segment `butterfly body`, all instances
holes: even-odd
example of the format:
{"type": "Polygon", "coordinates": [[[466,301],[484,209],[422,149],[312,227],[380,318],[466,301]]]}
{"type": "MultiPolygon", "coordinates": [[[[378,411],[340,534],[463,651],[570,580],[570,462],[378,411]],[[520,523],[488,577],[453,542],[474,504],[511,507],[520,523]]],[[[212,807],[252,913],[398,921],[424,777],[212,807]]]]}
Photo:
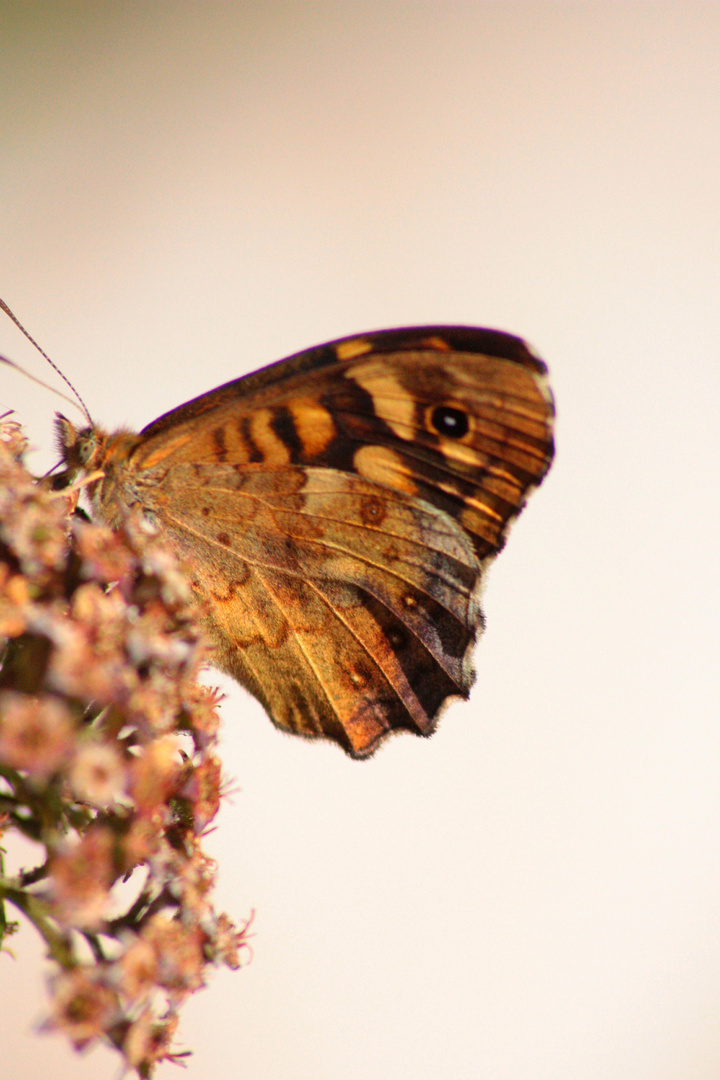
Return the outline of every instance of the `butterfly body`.
{"type": "Polygon", "coordinates": [[[109,436],[93,425],[78,432],[66,419],[58,420],[63,455],[69,470],[103,474],[88,485],[95,513],[114,526],[134,504],[155,524],[187,566],[216,647],[215,661],[256,695],[279,727],[302,734],[332,737],[353,756],[366,757],[389,731],[404,728],[426,736],[434,729],[438,712],[448,697],[467,697],[473,678],[471,649],[482,624],[479,595],[485,564],[503,545],[507,526],[551,463],[553,407],[542,364],[519,339],[493,331],[446,327],[425,327],[356,336],[304,352],[212,391],[150,423],[139,435],[124,431],[109,436]]]}

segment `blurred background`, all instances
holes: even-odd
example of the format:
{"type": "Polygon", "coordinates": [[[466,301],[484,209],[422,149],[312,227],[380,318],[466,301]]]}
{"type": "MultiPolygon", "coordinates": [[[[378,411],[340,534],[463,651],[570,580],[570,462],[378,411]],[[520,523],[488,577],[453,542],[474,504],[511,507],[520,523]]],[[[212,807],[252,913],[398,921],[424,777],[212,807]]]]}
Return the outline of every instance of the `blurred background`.
{"type": "MultiPolygon", "coordinates": [[[[484,1078],[491,1080],[709,1080],[720,1075],[720,441],[717,416],[720,399],[720,5],[708,3],[103,3],[4,3],[1,8],[0,294],[77,387],[98,424],[140,427],[177,404],[265,363],[340,335],[403,324],[454,322],[498,327],[526,337],[550,364],[559,413],[556,463],[491,572],[485,600],[488,628],[477,651],[478,678],[470,702],[451,706],[430,742],[398,736],[367,763],[351,762],[336,748],[278,734],[249,695],[225,681],[222,755],[237,788],[208,844],[221,865],[216,904],[240,922],[255,908],[253,962],[239,973],[220,972],[183,1010],[181,1040],[194,1051],[185,1076],[309,1080],[484,1078]]],[[[2,1072],[10,1080],[116,1077],[119,1061],[103,1049],[78,1058],[60,1039],[32,1033],[46,1006],[42,950],[26,926],[0,964],[2,1072]]],[[[52,413],[69,405],[3,368],[0,401],[28,426],[36,471],[53,463],[52,413]]],[[[1,317],[0,350],[50,382],[59,382],[7,318],[1,317]]]]}

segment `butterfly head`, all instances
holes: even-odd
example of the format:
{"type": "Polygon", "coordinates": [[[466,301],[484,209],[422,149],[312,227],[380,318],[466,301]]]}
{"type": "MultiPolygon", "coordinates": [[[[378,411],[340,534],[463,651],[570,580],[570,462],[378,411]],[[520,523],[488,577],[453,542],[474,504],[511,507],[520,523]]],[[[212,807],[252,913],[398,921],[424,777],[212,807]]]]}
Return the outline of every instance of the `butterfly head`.
{"type": "Polygon", "coordinates": [[[134,501],[123,484],[129,459],[139,440],[137,434],[124,430],[109,433],[90,422],[87,426],[78,429],[70,420],[58,413],[55,421],[57,443],[63,469],[55,477],[54,486],[61,489],[75,484],[87,491],[94,514],[113,527],[117,527],[123,519],[125,507],[134,501]]]}
{"type": "Polygon", "coordinates": [[[77,429],[73,423],[61,414],[57,412],[55,424],[58,449],[68,477],[72,483],[78,476],[96,471],[101,468],[107,451],[107,435],[93,425],[77,429]]]}

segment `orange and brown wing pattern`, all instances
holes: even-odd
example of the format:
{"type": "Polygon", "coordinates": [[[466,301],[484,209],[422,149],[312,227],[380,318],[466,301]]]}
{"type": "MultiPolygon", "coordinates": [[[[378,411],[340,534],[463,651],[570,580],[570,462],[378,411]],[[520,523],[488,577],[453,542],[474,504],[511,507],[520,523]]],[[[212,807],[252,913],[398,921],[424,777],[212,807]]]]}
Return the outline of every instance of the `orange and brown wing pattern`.
{"type": "Polygon", "coordinates": [[[429,735],[444,700],[468,694],[473,678],[471,650],[482,623],[478,594],[483,562],[502,547],[508,525],[551,463],[553,407],[542,364],[519,339],[496,332],[465,328],[427,327],[351,337],[298,355],[212,391],[160,418],[136,437],[123,432],[104,442],[93,432],[98,449],[91,463],[105,472],[95,500],[107,520],[116,521],[128,504],[139,504],[188,563],[218,649],[218,662],[256,695],[279,726],[306,735],[328,735],[355,756],[367,756],[387,732],[402,728],[429,735]]]}
{"type": "Polygon", "coordinates": [[[161,485],[151,509],[189,565],[196,589],[209,606],[209,620],[217,645],[220,665],[253,691],[278,725],[301,734],[328,734],[356,756],[365,756],[390,729],[405,728],[429,735],[438,709],[446,696],[466,694],[472,677],[467,650],[480,616],[475,590],[478,569],[472,546],[446,515],[399,492],[384,490],[356,475],[321,468],[289,466],[272,473],[229,465],[196,467],[184,465],[172,470],[172,482],[161,485]]]}

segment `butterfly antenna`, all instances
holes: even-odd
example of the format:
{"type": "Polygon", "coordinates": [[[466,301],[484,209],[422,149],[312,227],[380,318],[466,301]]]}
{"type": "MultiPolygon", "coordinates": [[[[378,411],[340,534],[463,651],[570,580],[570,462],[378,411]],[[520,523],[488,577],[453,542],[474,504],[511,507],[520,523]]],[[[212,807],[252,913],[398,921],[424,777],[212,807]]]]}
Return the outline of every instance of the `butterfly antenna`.
{"type": "MultiPolygon", "coordinates": [[[[39,352],[56,372],[70,389],[74,395],[89,424],[93,423],[84,401],[74,386],[63,372],[40,346],[22,324],[4,301],[0,298],[0,307],[11,319],[24,335],[39,352]]],[[[24,372],[31,380],[48,389],[57,393],[72,404],[76,405],[75,401],[51,387],[34,376],[24,372]]],[[[4,357],[0,357],[4,361],[19,370],[23,370],[18,366],[4,357]]]]}

